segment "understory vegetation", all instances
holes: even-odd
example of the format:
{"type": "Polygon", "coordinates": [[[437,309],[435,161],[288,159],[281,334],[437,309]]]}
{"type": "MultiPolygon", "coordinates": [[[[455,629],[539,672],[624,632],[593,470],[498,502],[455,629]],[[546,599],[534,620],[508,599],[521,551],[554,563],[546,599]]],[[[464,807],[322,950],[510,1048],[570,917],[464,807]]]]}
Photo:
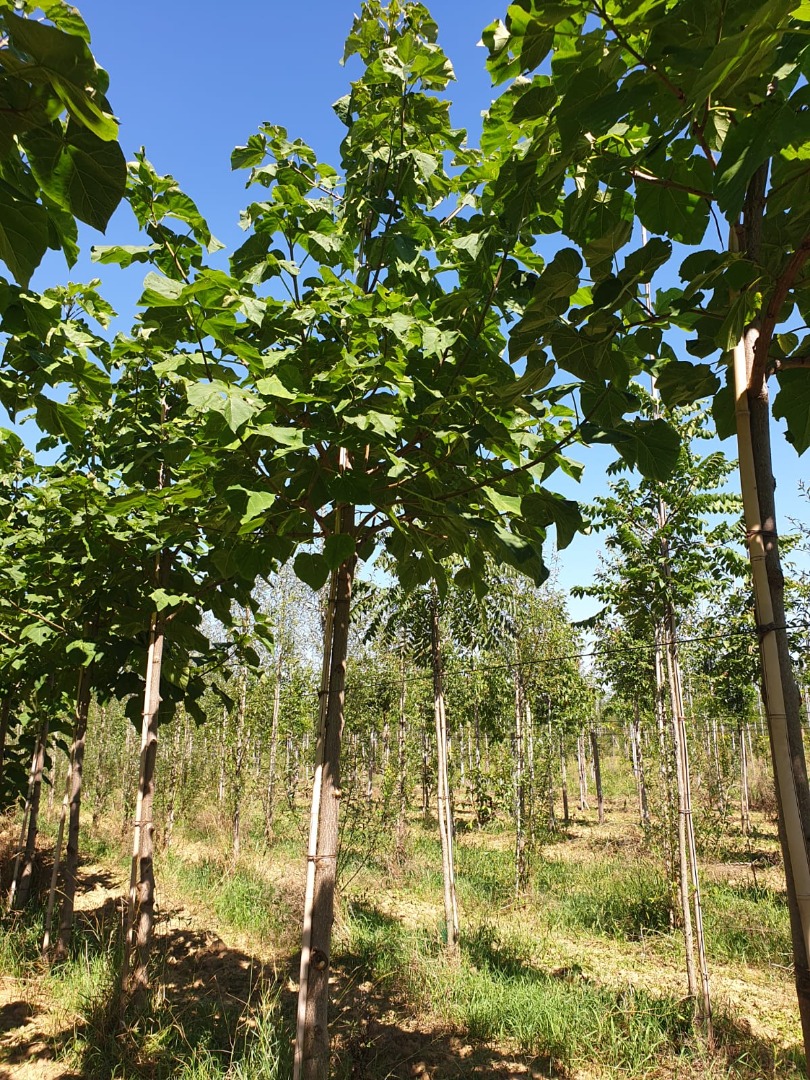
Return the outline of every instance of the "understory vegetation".
{"type": "MultiPolygon", "coordinates": [[[[382,798],[368,804],[366,829],[343,833],[352,850],[342,854],[351,878],[341,896],[335,932],[333,1029],[335,1077],[481,1076],[789,1078],[803,1076],[798,1027],[792,1014],[789,928],[772,819],[758,812],[748,839],[732,826],[703,851],[706,942],[715,999],[716,1048],[710,1052],[693,1026],[693,1010],[683,984],[683,940],[673,920],[672,893],[661,863],[627,807],[633,779],[624,757],[610,753],[604,763],[606,786],[614,793],[601,826],[592,811],[572,812],[571,821],[534,849],[528,890],[515,899],[511,821],[499,814],[484,827],[460,815],[456,869],[462,927],[458,954],[447,953],[441,902],[441,855],[434,816],[410,810],[404,855],[396,856],[382,798]]],[[[250,799],[244,817],[251,840],[234,862],[231,831],[205,817],[176,828],[157,865],[159,885],[152,997],[142,1016],[122,1024],[118,1001],[126,848],[113,821],[100,818],[81,871],[90,889],[68,960],[43,974],[39,951],[54,821],[45,822],[38,852],[38,891],[26,916],[7,919],[0,935],[0,965],[24,1001],[28,993],[38,1032],[68,1077],[71,1069],[91,1079],[118,1076],[212,1080],[220,1078],[290,1078],[294,1007],[302,839],[298,815],[282,809],[272,843],[262,837],[262,805],[250,799]]]]}

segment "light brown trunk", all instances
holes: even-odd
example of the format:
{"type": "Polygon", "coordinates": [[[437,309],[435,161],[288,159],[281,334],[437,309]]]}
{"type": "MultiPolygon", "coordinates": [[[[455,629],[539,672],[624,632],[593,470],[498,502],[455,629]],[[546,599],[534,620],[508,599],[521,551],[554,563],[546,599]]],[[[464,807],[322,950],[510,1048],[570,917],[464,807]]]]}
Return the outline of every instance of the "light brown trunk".
{"type": "Polygon", "coordinates": [[[69,762],[65,786],[65,793],[62,801],[60,817],[54,849],[53,862],[41,953],[43,960],[48,961],[50,948],[52,925],[60,866],[65,825],[68,815],[71,785],[72,763],[72,757],[69,762]]]}
{"type": "Polygon", "coordinates": [[[442,856],[443,890],[447,944],[449,952],[455,952],[458,946],[459,926],[455,884],[453,846],[453,826],[449,782],[447,728],[444,696],[438,601],[434,586],[431,610],[431,647],[434,693],[434,714],[437,744],[437,806],[442,856]]]}
{"type": "Polygon", "coordinates": [[[280,712],[281,679],[283,656],[280,644],[277,649],[273,698],[271,730],[265,817],[265,836],[268,843],[272,842],[273,832],[273,821],[275,809],[275,783],[278,743],[278,735],[280,712]]]}
{"type": "Polygon", "coordinates": [[[690,772],[687,736],[684,713],[681,673],[676,638],[677,627],[671,605],[667,603],[665,630],[668,639],[666,652],[673,722],[679,806],[679,852],[681,871],[681,888],[685,911],[689,910],[690,886],[694,917],[694,928],[700,977],[700,997],[697,986],[693,990],[690,982],[690,993],[694,994],[698,1007],[698,1018],[705,1030],[709,1047],[714,1048],[714,1038],[709,980],[704,938],[701,896],[692,808],[690,772]],[[684,876],[684,856],[688,859],[689,879],[685,884],[684,876]],[[681,846],[682,834],[685,841],[685,851],[681,846]]]}
{"type": "Polygon", "coordinates": [[[4,780],[4,773],[5,751],[7,736],[11,702],[10,695],[5,695],[0,704],[0,791],[2,791],[4,780]]]}
{"type": "Polygon", "coordinates": [[[153,817],[155,764],[157,751],[162,661],[165,637],[163,624],[156,612],[152,617],[145,675],[138,788],[136,798],[129,896],[122,975],[122,1008],[131,1003],[140,1008],[144,1003],[149,984],[148,963],[154,917],[154,822],[153,817]]]}
{"type": "Polygon", "coordinates": [[[247,739],[245,727],[248,676],[247,669],[244,665],[240,668],[239,683],[239,698],[237,707],[233,780],[232,831],[232,857],[235,865],[238,861],[241,853],[241,817],[244,781],[244,768],[247,739]]]}
{"type": "Polygon", "coordinates": [[[43,772],[48,735],[48,720],[45,719],[38,737],[34,757],[31,794],[30,795],[30,809],[25,849],[16,898],[13,902],[14,907],[21,909],[27,905],[30,894],[34,868],[43,772]]]}
{"type": "Polygon", "coordinates": [[[84,755],[91,691],[90,669],[82,668],[79,675],[73,742],[71,747],[70,794],[68,809],[68,836],[64,869],[59,933],[55,951],[56,960],[67,956],[72,930],[79,855],[79,837],[84,755]]]}
{"type": "Polygon", "coordinates": [[[400,685],[397,736],[397,774],[398,806],[396,836],[396,859],[400,864],[404,861],[405,851],[407,803],[406,748],[406,734],[407,730],[406,709],[406,685],[405,650],[404,642],[400,649],[400,685]]]}
{"type": "Polygon", "coordinates": [[[745,724],[740,720],[738,732],[740,767],[740,798],[741,828],[744,836],[749,836],[751,829],[748,772],[748,750],[746,744],[745,724]]]}
{"type": "Polygon", "coordinates": [[[592,751],[592,757],[594,773],[594,779],[597,795],[598,819],[599,824],[604,824],[605,820],[604,799],[603,793],[601,771],[598,738],[596,727],[592,727],[590,731],[590,736],[592,751]]]}
{"type": "Polygon", "coordinates": [[[777,798],[779,833],[785,871],[794,958],[795,981],[805,1049],[810,1058],[810,830],[810,794],[803,743],[799,693],[793,675],[785,624],[784,583],[778,545],[770,440],[770,417],[766,385],[759,396],[752,400],[748,392],[748,378],[758,332],[752,327],[735,349],[734,356],[739,467],[753,583],[762,672],[762,694],[768,726],[777,798]]]}
{"type": "MultiPolygon", "coordinates": [[[[341,565],[333,579],[324,637],[324,659],[321,696],[321,708],[312,799],[303,926],[294,1070],[294,1080],[327,1080],[329,1073],[328,1003],[331,966],[331,939],[337,871],[338,827],[340,796],[340,755],[344,718],[345,683],[351,600],[355,561],[353,557],[341,565]]],[[[338,517],[344,532],[353,533],[353,509],[342,507],[338,517]]]]}
{"type": "Polygon", "coordinates": [[[525,775],[524,689],[521,682],[519,669],[516,667],[514,676],[515,686],[515,708],[514,759],[515,773],[514,796],[515,830],[515,893],[518,898],[525,889],[528,881],[525,828],[525,806],[526,802],[525,775]]]}
{"type": "Polygon", "coordinates": [[[582,812],[590,808],[587,797],[587,780],[584,735],[580,732],[577,737],[577,757],[579,788],[579,810],[582,812]]]}

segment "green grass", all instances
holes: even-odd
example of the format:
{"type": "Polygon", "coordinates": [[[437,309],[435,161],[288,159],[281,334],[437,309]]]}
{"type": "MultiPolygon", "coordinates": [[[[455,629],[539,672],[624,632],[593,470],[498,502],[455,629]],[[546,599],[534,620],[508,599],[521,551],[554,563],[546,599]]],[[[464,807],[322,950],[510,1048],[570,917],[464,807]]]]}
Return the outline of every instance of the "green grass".
{"type": "Polygon", "coordinates": [[[708,958],[732,963],[771,964],[789,967],[792,961],[792,947],[787,906],[784,897],[776,895],[769,889],[727,884],[708,884],[703,890],[704,921],[708,958]]]}
{"type": "Polygon", "coordinates": [[[767,1075],[785,1080],[805,1076],[800,1051],[785,1051],[757,1040],[720,1010],[715,1014],[720,1049],[709,1057],[692,1025],[692,1007],[686,999],[631,988],[607,988],[586,977],[578,966],[550,971],[535,963],[536,941],[529,930],[504,934],[488,921],[462,936],[459,957],[448,957],[438,935],[408,928],[367,904],[349,905],[339,938],[340,961],[358,980],[371,980],[377,992],[408,1000],[407,1011],[434,1018],[438,1026],[463,1033],[466,1038],[522,1053],[551,1075],[567,1075],[570,1070],[585,1068],[589,1075],[715,1077],[763,1080],[767,1075]]]}
{"type": "Polygon", "coordinates": [[[463,939],[459,960],[447,959],[437,939],[406,928],[366,906],[351,909],[343,929],[344,961],[381,987],[404,993],[416,1007],[432,1011],[444,1023],[463,1030],[471,1038],[483,1041],[507,1041],[523,1052],[567,1067],[597,1060],[602,1066],[639,1070],[663,1052],[679,1054],[689,1041],[689,1010],[682,1002],[668,998],[657,998],[632,990],[617,992],[593,986],[574,972],[563,977],[535,968],[530,961],[531,940],[514,936],[504,941],[491,926],[484,924],[463,939]]]}
{"type": "Polygon", "coordinates": [[[635,940],[647,935],[666,933],[670,930],[670,894],[664,874],[652,863],[641,861],[629,862],[625,859],[596,859],[584,864],[550,860],[541,863],[534,874],[534,887],[542,896],[543,908],[551,927],[588,930],[621,940],[635,940]]]}
{"type": "Polygon", "coordinates": [[[229,871],[213,860],[192,862],[169,856],[167,868],[184,894],[212,908],[218,920],[234,929],[266,940],[278,930],[284,907],[271,884],[255,871],[241,866],[229,871]]]}

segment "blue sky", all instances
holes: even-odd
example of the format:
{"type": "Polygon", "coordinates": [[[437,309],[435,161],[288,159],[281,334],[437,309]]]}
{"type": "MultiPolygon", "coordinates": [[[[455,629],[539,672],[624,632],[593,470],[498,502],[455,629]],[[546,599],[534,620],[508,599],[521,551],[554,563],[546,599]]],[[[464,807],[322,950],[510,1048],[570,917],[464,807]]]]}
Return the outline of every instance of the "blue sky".
{"type": "MultiPolygon", "coordinates": [[[[321,159],[339,165],[338,147],[343,129],[330,104],[347,91],[354,67],[340,67],[343,43],[360,0],[237,0],[229,5],[207,0],[80,0],[77,4],[91,30],[93,52],[111,76],[109,97],[121,123],[121,143],[128,158],[142,145],[159,172],[171,172],[197,203],[217,236],[230,248],[240,241],[239,211],[246,201],[243,173],[230,173],[229,154],[265,121],[280,124],[313,146],[321,159]]],[[[504,13],[507,0],[434,0],[428,5],[440,28],[440,42],[453,62],[458,81],[450,90],[455,125],[469,129],[472,143],[476,142],[481,110],[486,109],[495,93],[484,68],[485,51],[477,46],[483,27],[504,13]]],[[[129,325],[140,288],[141,274],[92,265],[86,255],[92,243],[134,243],[134,224],[126,206],[114,216],[104,239],[86,229],[82,237],[83,256],[69,276],[75,281],[102,275],[104,292],[129,325]]],[[[810,475],[810,454],[800,460],[778,430],[774,430],[774,455],[781,515],[810,519],[810,503],[797,496],[799,478],[810,475]]],[[[558,560],[559,582],[565,588],[585,581],[592,575],[601,541],[598,537],[577,537],[558,560]]],[[[604,467],[615,455],[601,449],[578,454],[586,466],[581,486],[561,477],[557,486],[567,495],[587,500],[605,487],[604,467]]],[[[49,256],[33,281],[39,288],[67,276],[62,260],[49,256]]],[[[572,610],[578,618],[590,613],[589,601],[572,601],[572,610]]],[[[735,451],[731,439],[722,447],[729,456],[735,451]]]]}

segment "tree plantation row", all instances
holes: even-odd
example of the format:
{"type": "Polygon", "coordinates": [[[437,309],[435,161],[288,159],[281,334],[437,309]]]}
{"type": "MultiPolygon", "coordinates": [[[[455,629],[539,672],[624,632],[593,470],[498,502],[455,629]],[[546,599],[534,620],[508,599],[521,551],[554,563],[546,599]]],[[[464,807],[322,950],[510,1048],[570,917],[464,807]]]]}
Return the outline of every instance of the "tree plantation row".
{"type": "MultiPolygon", "coordinates": [[[[0,255],[13,278],[0,291],[4,346],[0,398],[10,417],[33,420],[42,437],[32,452],[12,430],[2,433],[0,691],[4,789],[25,806],[11,906],[26,903],[47,743],[65,746],[69,761],[42,955],[64,958],[72,931],[90,711],[96,728],[126,709],[140,753],[119,1000],[121,1018],[149,1012],[149,958],[155,908],[156,770],[161,727],[175,733],[173,797],[192,721],[201,740],[229,770],[235,855],[240,854],[242,785],[263,771],[266,833],[271,836],[280,776],[312,775],[294,1076],[320,1079],[329,1074],[328,1010],[341,803],[359,799],[360,758],[375,799],[381,773],[393,777],[400,823],[414,785],[408,769],[430,708],[434,735],[421,743],[423,793],[434,798],[441,842],[446,944],[452,951],[460,934],[453,851],[461,762],[476,818],[496,810],[508,759],[517,892],[525,887],[535,835],[550,824],[550,792],[576,732],[582,800],[590,753],[595,782],[607,708],[629,732],[644,828],[650,820],[651,769],[664,790],[656,815],[684,934],[689,994],[709,1045],[713,1031],[691,792],[692,720],[707,739],[701,782],[722,818],[731,804],[722,762],[734,760],[745,831],[748,756],[762,754],[763,730],[751,737],[751,683],[759,681],[774,779],[801,1021],[810,1044],[810,810],[792,608],[787,615],[774,501],[769,392],[798,453],[810,444],[806,342],[808,223],[806,4],[710,3],[515,3],[482,33],[498,95],[474,134],[453,127],[446,93],[455,75],[422,4],[365,2],[348,35],[344,57],[358,73],[334,108],[345,129],[339,170],[282,128],[268,123],[233,152],[231,166],[247,172],[246,240],[226,257],[194,201],[140,151],[125,165],[102,72],[76,9],[54,0],[42,5],[1,3],[4,111],[0,131],[0,255]],[[29,290],[29,278],[49,246],[76,260],[78,220],[102,229],[122,198],[133,211],[132,244],[93,248],[96,261],[146,275],[131,332],[109,333],[115,314],[94,283],[29,290]],[[591,668],[553,590],[542,592],[549,529],[561,552],[590,521],[607,531],[612,557],[587,591],[603,605],[591,668]],[[580,477],[573,449],[603,443],[644,480],[618,479],[587,512],[556,490],[555,472],[580,477]],[[707,398],[719,436],[735,434],[750,571],[736,553],[726,459],[697,451],[708,421],[694,404],[707,398]],[[297,630],[304,586],[322,597],[310,621],[318,636],[302,653],[297,630]],[[447,706],[452,667],[463,657],[470,704],[447,706]],[[257,684],[272,688],[268,734],[247,707],[257,684]],[[422,705],[407,704],[411,671],[430,673],[422,705]],[[353,673],[370,697],[349,725],[353,673]]],[[[96,795],[103,787],[105,739],[95,744],[96,795]]],[[[177,807],[163,803],[166,833],[177,807]]]]}

